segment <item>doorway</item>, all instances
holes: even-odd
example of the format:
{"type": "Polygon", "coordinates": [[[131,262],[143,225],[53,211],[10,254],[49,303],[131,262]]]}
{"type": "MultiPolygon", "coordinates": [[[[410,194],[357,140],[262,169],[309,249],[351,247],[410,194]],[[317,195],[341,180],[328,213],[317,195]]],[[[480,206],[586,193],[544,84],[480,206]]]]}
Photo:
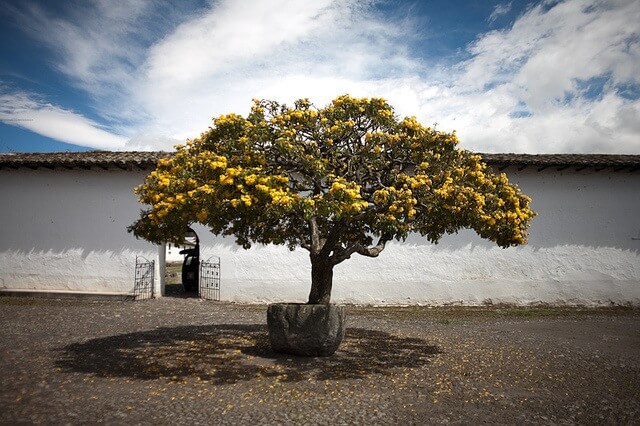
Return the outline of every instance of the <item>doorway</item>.
{"type": "Polygon", "coordinates": [[[180,245],[175,245],[167,242],[165,254],[165,296],[172,297],[198,297],[198,292],[200,256],[200,244],[198,235],[193,229],[188,228],[180,245]]]}

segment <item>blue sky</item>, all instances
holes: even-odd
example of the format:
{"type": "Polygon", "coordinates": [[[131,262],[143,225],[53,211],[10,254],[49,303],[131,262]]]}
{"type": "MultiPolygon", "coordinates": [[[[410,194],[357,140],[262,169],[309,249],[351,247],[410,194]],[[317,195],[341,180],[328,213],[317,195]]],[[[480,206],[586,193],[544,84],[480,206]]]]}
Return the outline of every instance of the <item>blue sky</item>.
{"type": "Polygon", "coordinates": [[[422,123],[458,133],[463,148],[484,152],[556,153],[640,153],[640,2],[633,0],[498,1],[476,0],[373,1],[369,0],[225,0],[211,1],[97,0],[55,1],[0,0],[0,152],[103,150],[167,150],[207,129],[212,116],[230,112],[247,113],[253,97],[289,102],[305,96],[321,107],[339,94],[386,97],[400,115],[415,115],[422,123]]]}

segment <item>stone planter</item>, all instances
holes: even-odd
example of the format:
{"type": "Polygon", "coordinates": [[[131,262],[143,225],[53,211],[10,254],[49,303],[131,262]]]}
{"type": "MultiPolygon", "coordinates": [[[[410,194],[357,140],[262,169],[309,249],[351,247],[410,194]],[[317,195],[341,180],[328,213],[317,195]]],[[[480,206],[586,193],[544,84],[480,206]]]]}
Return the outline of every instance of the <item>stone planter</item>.
{"type": "Polygon", "coordinates": [[[330,305],[284,304],[272,304],[268,306],[267,321],[272,349],[278,352],[310,357],[331,355],[336,351],[344,336],[345,330],[345,312],[343,306],[330,305]]]}

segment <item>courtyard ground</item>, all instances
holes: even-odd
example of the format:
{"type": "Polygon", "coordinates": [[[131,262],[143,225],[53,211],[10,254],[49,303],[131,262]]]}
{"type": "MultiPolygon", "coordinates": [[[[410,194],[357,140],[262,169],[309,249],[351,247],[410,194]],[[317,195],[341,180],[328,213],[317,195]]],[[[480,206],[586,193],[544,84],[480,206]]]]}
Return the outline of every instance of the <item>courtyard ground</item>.
{"type": "Polygon", "coordinates": [[[266,306],[226,304],[179,297],[134,302],[118,301],[56,300],[0,297],[0,423],[83,424],[101,422],[114,424],[368,424],[498,423],[503,424],[638,424],[640,420],[640,311],[627,308],[585,309],[576,308],[454,307],[433,308],[421,307],[392,308],[348,307],[349,327],[344,343],[333,357],[309,359],[274,354],[269,348],[265,326],[266,306]]]}

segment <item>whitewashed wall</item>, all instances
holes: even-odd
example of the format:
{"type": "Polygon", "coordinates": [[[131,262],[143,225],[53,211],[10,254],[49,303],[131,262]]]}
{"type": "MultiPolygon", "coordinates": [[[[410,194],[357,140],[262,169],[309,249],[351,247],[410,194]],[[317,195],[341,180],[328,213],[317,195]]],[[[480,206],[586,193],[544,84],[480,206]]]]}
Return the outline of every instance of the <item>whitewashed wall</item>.
{"type": "MultiPolygon", "coordinates": [[[[640,173],[526,171],[508,174],[533,200],[533,206],[539,213],[531,228],[529,246],[502,250],[468,232],[444,237],[439,245],[431,245],[415,235],[403,243],[390,244],[377,260],[355,256],[335,268],[333,301],[340,303],[403,304],[431,304],[536,303],[606,305],[611,303],[640,305],[640,239],[640,191],[640,173]]],[[[156,248],[131,236],[125,229],[137,216],[140,207],[130,191],[144,178],[144,173],[113,171],[20,171],[0,171],[0,196],[6,206],[0,210],[0,289],[39,289],[108,292],[127,292],[132,291],[135,255],[156,258],[156,248]]],[[[246,251],[237,247],[232,240],[214,237],[201,227],[194,227],[201,239],[203,260],[214,254],[222,258],[222,300],[244,302],[306,301],[310,285],[310,267],[305,250],[290,251],[282,247],[256,247],[246,251]]]]}
{"type": "MultiPolygon", "coordinates": [[[[539,214],[531,224],[529,245],[522,247],[503,249],[479,238],[471,231],[445,236],[438,245],[432,245],[418,235],[412,236],[405,242],[389,244],[377,259],[355,256],[336,267],[334,275],[333,301],[339,303],[394,304],[461,304],[476,305],[491,303],[577,305],[640,304],[640,239],[640,185],[640,173],[526,171],[520,172],[509,172],[510,179],[533,198],[533,207],[539,214]]],[[[291,252],[282,247],[259,247],[246,251],[236,247],[230,242],[208,236],[204,228],[196,228],[204,246],[202,256],[217,254],[222,258],[222,299],[241,302],[306,301],[310,286],[310,266],[306,250],[291,252]]]]}
{"type": "Polygon", "coordinates": [[[158,251],[153,245],[135,239],[125,228],[134,221],[141,209],[131,189],[144,178],[145,172],[103,171],[21,170],[0,172],[0,197],[2,204],[0,211],[0,289],[86,292],[105,293],[128,293],[133,290],[136,256],[144,256],[150,260],[154,259],[158,251]]]}

